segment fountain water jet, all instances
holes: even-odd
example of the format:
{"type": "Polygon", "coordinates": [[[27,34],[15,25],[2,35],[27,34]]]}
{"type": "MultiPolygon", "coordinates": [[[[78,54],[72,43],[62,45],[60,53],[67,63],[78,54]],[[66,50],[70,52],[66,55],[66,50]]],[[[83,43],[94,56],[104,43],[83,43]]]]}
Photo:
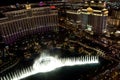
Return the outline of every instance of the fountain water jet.
{"type": "Polygon", "coordinates": [[[42,55],[40,58],[36,59],[33,65],[34,66],[27,67],[29,68],[24,68],[20,70],[18,70],[14,72],[9,73],[4,76],[0,78],[0,80],[19,80],[24,78],[38,73],[42,73],[49,72],[56,69],[57,68],[65,66],[69,66],[80,65],[91,64],[95,64],[99,63],[99,57],[97,56],[83,56],[76,58],[78,57],[69,58],[65,58],[61,59],[63,58],[60,59],[57,57],[50,56],[46,55],[42,55]]]}

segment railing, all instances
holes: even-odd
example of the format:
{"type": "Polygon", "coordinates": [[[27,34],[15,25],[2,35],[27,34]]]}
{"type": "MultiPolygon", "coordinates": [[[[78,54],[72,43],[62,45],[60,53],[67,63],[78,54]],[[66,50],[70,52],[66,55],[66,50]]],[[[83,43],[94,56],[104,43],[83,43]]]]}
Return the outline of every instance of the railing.
{"type": "Polygon", "coordinates": [[[13,61],[7,63],[1,66],[0,67],[1,68],[2,68],[2,70],[0,70],[0,73],[2,73],[7,70],[13,67],[19,63],[20,59],[18,57],[18,60],[17,58],[15,62],[13,61]],[[7,65],[9,65],[9,68],[8,66],[5,68],[4,69],[2,67],[6,66],[7,65]]]}

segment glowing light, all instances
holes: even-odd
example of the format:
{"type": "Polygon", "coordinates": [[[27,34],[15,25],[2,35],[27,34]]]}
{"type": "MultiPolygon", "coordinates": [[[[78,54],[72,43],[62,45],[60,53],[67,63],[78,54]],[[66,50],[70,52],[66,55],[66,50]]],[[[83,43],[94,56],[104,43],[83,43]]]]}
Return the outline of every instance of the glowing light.
{"type": "Polygon", "coordinates": [[[41,1],[39,4],[39,6],[44,6],[45,4],[45,3],[41,1]]]}
{"type": "Polygon", "coordinates": [[[25,6],[27,10],[31,9],[31,4],[26,4],[25,6]]]}
{"type": "Polygon", "coordinates": [[[114,33],[119,33],[120,35],[120,31],[118,30],[114,33]]]}
{"type": "Polygon", "coordinates": [[[78,58],[74,57],[75,58],[67,58],[59,59],[56,55],[56,57],[46,55],[42,55],[39,59],[35,60],[34,64],[28,68],[22,69],[21,71],[17,71],[10,74],[4,76],[0,78],[0,80],[19,80],[24,78],[38,73],[42,73],[49,72],[58,68],[65,66],[72,66],[77,65],[92,64],[99,63],[98,56],[82,56],[78,58]]]}
{"type": "Polygon", "coordinates": [[[57,7],[53,5],[49,7],[52,9],[55,9],[57,7]]]}

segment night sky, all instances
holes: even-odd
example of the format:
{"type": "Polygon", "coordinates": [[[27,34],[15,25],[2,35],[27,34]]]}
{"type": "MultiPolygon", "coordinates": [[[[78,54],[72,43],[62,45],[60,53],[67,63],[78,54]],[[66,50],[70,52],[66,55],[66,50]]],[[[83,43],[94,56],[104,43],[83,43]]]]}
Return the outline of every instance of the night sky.
{"type": "MultiPolygon", "coordinates": [[[[0,0],[0,6],[8,5],[12,4],[21,3],[19,4],[24,3],[30,2],[28,3],[35,2],[45,1],[47,0],[0,0]]],[[[46,1],[50,1],[51,0],[49,0],[46,1]]]]}

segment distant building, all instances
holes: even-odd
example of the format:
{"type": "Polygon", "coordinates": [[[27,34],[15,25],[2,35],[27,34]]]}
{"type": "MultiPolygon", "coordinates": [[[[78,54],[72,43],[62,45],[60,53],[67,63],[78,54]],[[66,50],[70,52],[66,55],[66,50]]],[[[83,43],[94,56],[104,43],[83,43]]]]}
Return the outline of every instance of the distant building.
{"type": "Polygon", "coordinates": [[[92,7],[89,6],[88,8],[83,8],[87,6],[89,5],[87,4],[89,3],[85,2],[85,5],[84,5],[82,9],[81,7],[78,11],[67,11],[67,16],[68,14],[67,18],[71,21],[73,20],[75,22],[80,22],[81,25],[83,30],[93,31],[95,34],[99,34],[104,33],[104,31],[107,27],[107,20],[108,14],[108,10],[103,7],[103,6],[100,5],[102,5],[105,3],[99,2],[99,4],[102,4],[95,7],[98,7],[101,6],[101,7],[102,8],[97,10],[96,8],[95,9],[91,8],[97,4],[93,2],[95,1],[91,1],[91,3],[90,3],[92,7]]]}
{"type": "Polygon", "coordinates": [[[86,8],[88,9],[83,9],[82,12],[83,15],[86,16],[86,20],[82,20],[83,22],[83,25],[85,26],[82,26],[88,28],[90,25],[92,29],[91,29],[94,33],[99,34],[103,33],[107,26],[107,20],[108,12],[106,8],[105,10],[105,8],[101,10],[97,10],[93,9],[90,7],[86,8]],[[88,10],[85,12],[83,11],[88,10]],[[85,23],[86,21],[86,24],[84,24],[85,23]]]}
{"type": "Polygon", "coordinates": [[[108,24],[111,25],[118,27],[120,27],[120,10],[113,10],[112,13],[111,17],[108,19],[108,24]]]}

